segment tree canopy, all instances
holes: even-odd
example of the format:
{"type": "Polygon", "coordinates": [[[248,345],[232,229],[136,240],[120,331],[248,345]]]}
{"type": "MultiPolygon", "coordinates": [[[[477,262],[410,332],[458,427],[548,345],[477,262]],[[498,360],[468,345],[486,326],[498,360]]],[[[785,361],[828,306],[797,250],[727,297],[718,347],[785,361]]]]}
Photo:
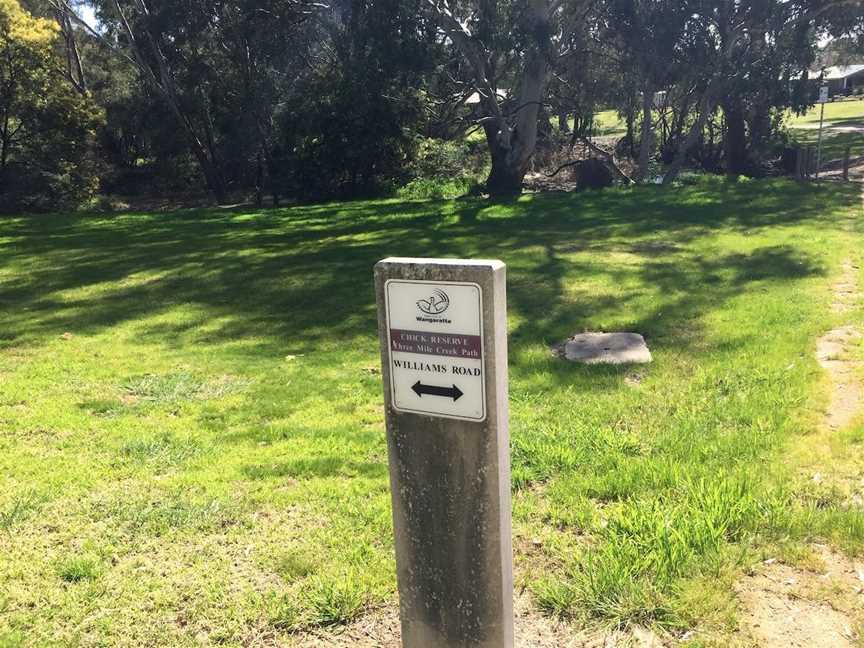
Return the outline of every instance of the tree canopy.
{"type": "Polygon", "coordinates": [[[549,0],[213,0],[166,2],[137,0],[0,0],[0,194],[4,207],[48,208],[83,202],[98,192],[123,195],[205,191],[217,201],[252,194],[261,202],[268,193],[274,202],[385,194],[426,174],[433,161],[459,156],[459,164],[441,163],[440,173],[470,169],[478,179],[475,190],[493,195],[519,194],[527,173],[546,173],[594,156],[622,181],[648,181],[659,173],[667,184],[688,164],[710,172],[757,175],[773,172],[783,146],[783,115],[812,106],[815,90],[809,72],[826,61],[864,61],[862,0],[602,0],[597,2],[549,0]],[[619,142],[597,141],[596,114],[603,109],[618,111],[627,127],[619,142]],[[92,25],[82,18],[86,6],[98,17],[92,25]]]}
{"type": "Polygon", "coordinates": [[[34,208],[77,203],[96,190],[96,161],[94,157],[94,139],[102,117],[101,112],[88,95],[80,93],[63,79],[63,63],[57,48],[60,30],[56,22],[31,15],[15,0],[0,0],[0,134],[0,194],[10,206],[34,208]]]}

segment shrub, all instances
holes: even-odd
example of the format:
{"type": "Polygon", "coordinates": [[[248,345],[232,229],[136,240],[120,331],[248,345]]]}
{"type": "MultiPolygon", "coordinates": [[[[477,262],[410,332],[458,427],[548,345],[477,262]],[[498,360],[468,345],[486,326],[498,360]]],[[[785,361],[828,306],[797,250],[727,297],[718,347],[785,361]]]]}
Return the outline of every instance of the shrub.
{"type": "Polygon", "coordinates": [[[481,183],[486,171],[485,164],[486,155],[477,144],[461,140],[443,140],[428,138],[418,142],[416,157],[410,170],[411,180],[397,191],[399,197],[408,199],[453,198],[472,193],[481,183]]]}

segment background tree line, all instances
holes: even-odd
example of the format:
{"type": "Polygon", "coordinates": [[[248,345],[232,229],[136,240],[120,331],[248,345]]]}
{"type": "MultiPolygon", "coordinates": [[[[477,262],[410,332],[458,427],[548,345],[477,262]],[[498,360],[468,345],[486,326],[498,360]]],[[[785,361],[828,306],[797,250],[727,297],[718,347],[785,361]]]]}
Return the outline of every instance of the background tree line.
{"type": "Polygon", "coordinates": [[[486,178],[476,189],[495,195],[519,193],[530,166],[542,164],[544,150],[558,146],[565,157],[596,157],[622,181],[645,181],[660,173],[668,184],[685,165],[732,174],[768,174],[782,144],[782,115],[789,109],[802,110],[814,101],[806,72],[821,63],[843,61],[864,51],[862,0],[324,0],[91,0],[0,0],[0,205],[4,209],[50,209],[85,203],[99,192],[125,195],[206,191],[218,202],[239,194],[295,200],[377,195],[423,175],[451,177],[469,167],[486,178]],[[603,108],[615,108],[627,124],[627,133],[614,148],[597,146],[592,138],[594,115],[603,108]],[[819,52],[818,41],[833,35],[831,51],[819,52]],[[82,19],[89,7],[97,19],[91,24],[82,19]]]}

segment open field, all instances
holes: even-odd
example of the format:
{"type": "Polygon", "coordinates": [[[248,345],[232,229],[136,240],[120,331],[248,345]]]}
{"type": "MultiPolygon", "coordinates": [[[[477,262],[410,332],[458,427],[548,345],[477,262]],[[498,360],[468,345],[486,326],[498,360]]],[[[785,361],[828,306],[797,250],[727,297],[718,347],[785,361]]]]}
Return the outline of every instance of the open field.
{"type": "Polygon", "coordinates": [[[598,113],[595,117],[595,135],[600,136],[610,136],[623,137],[626,133],[626,123],[618,114],[616,110],[605,110],[598,113]]]}
{"type": "Polygon", "coordinates": [[[864,423],[860,418],[836,434],[819,432],[829,388],[814,355],[817,337],[838,324],[864,325],[861,301],[846,313],[831,313],[831,289],[848,261],[862,284],[862,218],[859,188],[773,181],[729,183],[709,178],[669,192],[650,187],[571,195],[534,195],[498,205],[481,200],[352,202],[259,211],[250,208],[90,216],[65,215],[0,219],[0,646],[289,646],[316,632],[396,605],[380,376],[371,272],[374,261],[389,255],[501,258],[509,267],[510,382],[516,566],[518,584],[539,612],[566,618],[575,628],[648,623],[690,645],[728,645],[743,616],[734,584],[749,567],[771,556],[794,566],[813,563],[812,541],[827,542],[852,557],[864,554],[861,477],[864,423]],[[644,333],[656,360],[647,367],[572,366],[555,358],[548,347],[584,329],[644,333]]]}
{"type": "MultiPolygon", "coordinates": [[[[852,157],[864,156],[864,99],[831,103],[825,105],[823,137],[823,161],[842,160],[846,147],[850,147],[852,157]]],[[[818,141],[818,131],[821,107],[817,105],[803,116],[791,116],[787,122],[794,140],[800,143],[816,146],[818,141]]]]}
{"type": "MultiPolygon", "coordinates": [[[[864,118],[864,98],[860,99],[832,102],[825,105],[825,121],[835,121],[845,119],[860,119],[864,118]]],[[[797,126],[805,124],[814,124],[818,125],[820,118],[820,106],[816,105],[803,115],[790,117],[790,126],[797,126]]]]}

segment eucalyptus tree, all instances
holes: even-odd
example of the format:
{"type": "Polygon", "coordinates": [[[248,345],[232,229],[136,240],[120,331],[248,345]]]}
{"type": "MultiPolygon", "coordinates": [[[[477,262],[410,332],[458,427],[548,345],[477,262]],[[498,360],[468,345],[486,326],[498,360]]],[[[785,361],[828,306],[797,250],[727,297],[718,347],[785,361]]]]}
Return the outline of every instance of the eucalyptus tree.
{"type": "Polygon", "coordinates": [[[87,24],[68,0],[51,0],[59,13],[95,38],[136,70],[139,82],[155,95],[168,111],[194,157],[209,190],[220,201],[224,200],[231,169],[226,166],[226,147],[251,141],[254,150],[262,147],[270,117],[278,98],[274,88],[290,71],[283,69],[281,60],[291,33],[321,7],[310,0],[242,0],[238,3],[219,0],[191,3],[151,3],[147,0],[95,0],[100,29],[87,24]]]}
{"type": "Polygon", "coordinates": [[[428,79],[442,62],[440,48],[435,48],[435,31],[424,9],[425,0],[341,0],[317,16],[310,28],[317,30],[310,52],[307,68],[291,101],[287,103],[281,117],[282,137],[279,168],[286,185],[302,197],[353,196],[375,194],[385,190],[387,184],[401,180],[412,159],[418,135],[427,115],[424,111],[430,93],[428,79]]]}
{"type": "Polygon", "coordinates": [[[52,20],[34,16],[22,7],[18,0],[0,0],[0,203],[3,207],[48,208],[73,204],[90,196],[99,187],[93,146],[96,131],[103,114],[89,97],[81,94],[62,80],[63,63],[58,50],[59,28],[52,20]]]}
{"type": "Polygon", "coordinates": [[[668,91],[680,74],[680,67],[687,64],[681,57],[681,45],[691,12],[689,3],[678,0],[608,0],[602,4],[603,36],[614,51],[622,73],[633,77],[640,94],[641,121],[637,179],[646,180],[651,153],[654,147],[654,115],[657,108],[655,97],[662,91],[668,91]]]}
{"type": "Polygon", "coordinates": [[[441,29],[455,50],[466,62],[467,80],[479,96],[483,114],[479,120],[484,132],[491,160],[491,169],[485,188],[492,196],[518,194],[537,144],[538,116],[547,96],[547,86],[551,69],[558,59],[575,55],[571,48],[575,32],[586,27],[586,11],[592,4],[586,0],[567,2],[560,0],[469,0],[465,1],[427,0],[441,29]]]}
{"type": "Polygon", "coordinates": [[[840,16],[860,15],[864,2],[856,0],[692,0],[681,56],[688,60],[688,76],[698,89],[698,104],[690,127],[677,146],[675,156],[664,178],[664,184],[672,183],[700,137],[708,119],[722,106],[726,124],[724,142],[726,169],[733,175],[752,168],[748,156],[748,137],[761,146],[779,121],[771,121],[771,112],[799,105],[801,98],[790,91],[795,85],[792,80],[806,75],[806,69],[813,60],[817,33],[840,16]]]}

